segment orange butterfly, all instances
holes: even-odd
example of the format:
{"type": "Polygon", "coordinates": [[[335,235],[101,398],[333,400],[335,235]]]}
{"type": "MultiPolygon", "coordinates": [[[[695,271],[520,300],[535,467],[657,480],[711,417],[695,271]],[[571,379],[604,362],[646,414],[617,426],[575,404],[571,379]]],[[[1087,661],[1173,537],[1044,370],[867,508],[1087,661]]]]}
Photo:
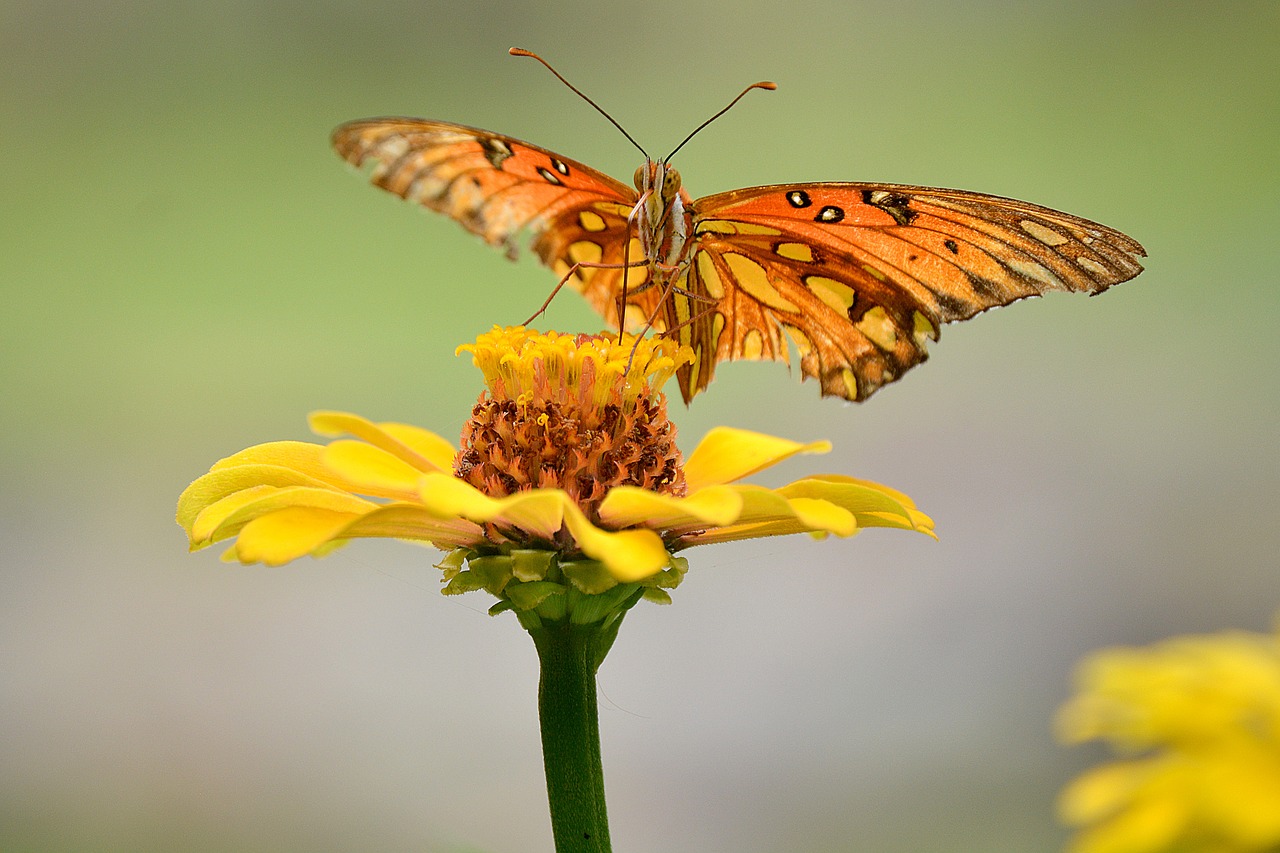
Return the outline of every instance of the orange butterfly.
{"type": "MultiPolygon", "coordinates": [[[[860,401],[927,358],[926,339],[938,340],[941,324],[966,319],[982,311],[1054,289],[1095,293],[1139,275],[1145,251],[1137,241],[1106,226],[1030,203],[972,192],[907,185],[835,182],[775,185],[736,190],[692,200],[667,158],[646,161],[635,173],[634,189],[583,164],[519,140],[467,126],[423,119],[381,118],[349,122],[335,129],[332,141],[339,154],[356,166],[373,159],[372,183],[451,217],[515,259],[519,232],[530,231],[536,254],[586,297],[608,322],[673,334],[696,355],[677,375],[686,404],[708,385],[720,360],[790,358],[784,334],[799,351],[802,374],[820,379],[822,394],[860,401]]],[[[774,88],[773,83],[757,83],[697,129],[706,126],[753,88],[774,88]]]]}

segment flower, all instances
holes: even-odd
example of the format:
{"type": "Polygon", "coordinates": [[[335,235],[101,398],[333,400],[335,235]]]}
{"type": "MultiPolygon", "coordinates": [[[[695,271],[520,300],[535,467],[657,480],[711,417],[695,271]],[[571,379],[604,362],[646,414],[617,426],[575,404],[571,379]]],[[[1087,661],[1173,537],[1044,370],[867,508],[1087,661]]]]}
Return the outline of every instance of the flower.
{"type": "Polygon", "coordinates": [[[425,429],[399,423],[378,423],[342,412],[316,412],[309,419],[314,432],[336,439],[325,445],[290,440],[257,445],[220,460],[179,498],[177,521],[187,530],[192,551],[234,538],[224,559],[278,565],[306,555],[321,556],[355,538],[391,537],[429,544],[451,552],[441,564],[449,593],[483,588],[501,597],[499,608],[528,612],[570,585],[582,595],[640,596],[664,602],[688,566],[676,553],[694,545],[795,533],[849,537],[868,526],[899,527],[933,535],[933,524],[904,494],[874,483],[837,475],[810,476],[774,490],[737,481],[799,453],[827,453],[828,442],[801,443],[726,427],[713,428],[685,460],[677,448],[660,387],[692,353],[666,339],[555,334],[496,327],[459,351],[470,352],[487,383],[463,432],[461,449],[425,429]]]}
{"type": "Polygon", "coordinates": [[[1058,806],[1063,821],[1083,828],[1068,848],[1075,853],[1257,853],[1280,850],[1280,636],[1230,632],[1213,635],[1176,637],[1146,648],[1103,649],[1084,661],[1077,674],[1077,694],[1060,710],[1057,723],[1060,736],[1069,743],[1105,738],[1124,758],[1086,772],[1063,791],[1058,806]]]}

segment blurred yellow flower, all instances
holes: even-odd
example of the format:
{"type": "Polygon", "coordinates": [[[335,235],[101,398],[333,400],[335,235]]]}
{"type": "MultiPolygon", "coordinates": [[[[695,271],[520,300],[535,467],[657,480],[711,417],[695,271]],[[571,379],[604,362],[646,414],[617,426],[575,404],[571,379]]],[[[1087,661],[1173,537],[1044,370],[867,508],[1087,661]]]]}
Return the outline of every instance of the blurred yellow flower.
{"type": "Polygon", "coordinates": [[[1106,739],[1124,758],[1090,771],[1073,781],[1062,793],[1058,809],[1064,822],[1081,828],[1068,849],[1074,853],[1259,853],[1280,851],[1280,636],[1229,632],[1216,635],[1177,637],[1146,648],[1103,649],[1084,661],[1077,674],[1077,694],[1058,712],[1058,732],[1066,742],[1106,739]]]}
{"type": "Polygon", "coordinates": [[[319,411],[309,418],[314,432],[337,439],[325,445],[293,441],[259,444],[221,460],[186,489],[179,500],[177,519],[188,534],[192,551],[233,538],[224,559],[279,565],[305,555],[321,556],[356,537],[395,537],[454,551],[441,565],[451,593],[483,587],[501,596],[541,600],[548,574],[568,578],[581,593],[599,594],[619,584],[640,584],[646,597],[664,602],[686,566],[674,553],[693,545],[794,533],[849,536],[868,526],[898,527],[933,535],[933,524],[904,494],[874,483],[836,475],[807,477],[775,490],[736,481],[799,453],[826,453],[828,442],[799,443],[727,427],[713,428],[685,460],[677,448],[660,387],[691,354],[669,340],[610,336],[573,336],[497,327],[463,348],[484,373],[486,385],[463,432],[461,449],[425,429],[398,423],[375,423],[352,414],[319,411]]]}

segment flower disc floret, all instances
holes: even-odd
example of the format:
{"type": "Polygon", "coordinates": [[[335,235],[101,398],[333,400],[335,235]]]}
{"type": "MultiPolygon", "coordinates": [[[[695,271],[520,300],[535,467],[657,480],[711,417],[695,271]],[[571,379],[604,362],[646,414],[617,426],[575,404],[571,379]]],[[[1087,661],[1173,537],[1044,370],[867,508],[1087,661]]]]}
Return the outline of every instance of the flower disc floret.
{"type": "Polygon", "coordinates": [[[457,353],[469,352],[482,372],[488,389],[494,399],[536,404],[546,402],[571,403],[584,412],[612,403],[628,407],[639,397],[657,392],[679,367],[694,360],[692,350],[666,338],[638,338],[629,334],[570,335],[553,332],[541,333],[522,327],[496,327],[478,337],[475,343],[458,346],[457,353]]]}

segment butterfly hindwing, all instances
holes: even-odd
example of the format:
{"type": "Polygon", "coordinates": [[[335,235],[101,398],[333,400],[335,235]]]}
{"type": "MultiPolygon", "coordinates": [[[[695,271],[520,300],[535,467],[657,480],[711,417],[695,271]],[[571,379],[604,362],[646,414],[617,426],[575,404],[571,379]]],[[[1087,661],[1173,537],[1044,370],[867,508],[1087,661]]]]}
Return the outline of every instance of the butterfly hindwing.
{"type": "Polygon", "coordinates": [[[715,344],[704,348],[716,354],[684,391],[691,398],[709,380],[715,362],[742,359],[789,360],[788,344],[798,352],[801,374],[819,379],[823,393],[860,401],[926,358],[925,337],[936,340],[939,322],[917,300],[871,272],[840,257],[828,256],[784,235],[749,234],[728,238],[708,238],[701,241],[691,274],[691,290],[717,298],[717,309],[692,334],[691,346],[699,351],[698,339],[703,335],[715,344]]]}

